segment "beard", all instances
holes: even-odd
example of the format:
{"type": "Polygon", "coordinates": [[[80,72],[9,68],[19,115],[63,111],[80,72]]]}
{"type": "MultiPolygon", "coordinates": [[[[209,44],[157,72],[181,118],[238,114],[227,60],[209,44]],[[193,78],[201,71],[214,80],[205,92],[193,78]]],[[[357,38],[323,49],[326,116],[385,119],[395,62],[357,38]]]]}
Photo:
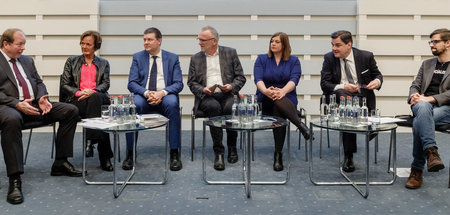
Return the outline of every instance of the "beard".
{"type": "Polygon", "coordinates": [[[443,52],[444,54],[444,50],[433,49],[431,50],[433,55],[436,56],[440,56],[443,52]]]}

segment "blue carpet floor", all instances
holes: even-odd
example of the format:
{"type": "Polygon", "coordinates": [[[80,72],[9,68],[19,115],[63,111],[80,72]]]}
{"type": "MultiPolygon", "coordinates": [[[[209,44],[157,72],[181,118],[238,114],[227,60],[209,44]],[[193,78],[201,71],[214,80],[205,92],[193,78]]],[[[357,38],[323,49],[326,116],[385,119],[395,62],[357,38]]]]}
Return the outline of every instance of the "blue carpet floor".
{"type": "MultiPolygon", "coordinates": [[[[183,150],[182,154],[183,170],[176,172],[169,172],[167,184],[163,185],[128,185],[118,199],[114,198],[111,185],[86,185],[81,178],[59,177],[50,177],[50,168],[53,162],[50,158],[51,140],[51,133],[34,133],[25,172],[22,176],[25,203],[18,205],[10,205],[6,200],[8,181],[4,165],[0,165],[1,172],[0,187],[0,214],[144,214],[389,214],[450,214],[450,189],[448,189],[450,152],[450,139],[448,134],[436,133],[440,155],[447,166],[444,170],[436,173],[424,172],[424,186],[416,191],[403,188],[407,178],[399,176],[393,185],[370,187],[368,199],[364,199],[350,186],[316,186],[311,183],[309,177],[309,163],[305,161],[304,145],[298,150],[298,132],[291,132],[291,172],[289,182],[285,185],[252,185],[252,199],[246,197],[243,185],[208,185],[202,180],[201,143],[201,132],[197,132],[196,139],[195,162],[190,162],[190,131],[183,131],[183,150]]],[[[133,180],[159,180],[162,176],[164,165],[164,131],[150,131],[140,134],[138,144],[137,173],[133,180]]],[[[271,132],[255,132],[255,160],[252,164],[252,180],[281,180],[286,176],[286,172],[276,172],[272,171],[273,153],[273,138],[271,132]]],[[[338,134],[330,131],[331,143],[329,149],[324,141],[322,159],[318,159],[319,151],[319,139],[317,131],[314,146],[315,177],[320,180],[345,181],[338,173],[338,134]]],[[[218,172],[212,168],[213,156],[211,139],[208,133],[207,138],[207,177],[216,180],[242,180],[242,154],[239,150],[239,162],[234,164],[226,163],[226,171],[218,172]]],[[[370,147],[371,178],[377,180],[387,180],[390,176],[386,173],[389,133],[383,133],[379,135],[380,141],[377,164],[374,164],[373,141],[370,147]]],[[[399,168],[409,168],[412,158],[412,133],[397,133],[397,156],[399,168]]],[[[101,172],[96,151],[94,158],[87,158],[88,180],[112,180],[112,173],[101,172]]],[[[363,180],[364,145],[360,144],[355,158],[357,170],[349,175],[356,179],[363,180]]],[[[77,168],[81,169],[82,160],[81,151],[81,134],[77,133],[75,138],[74,155],[70,160],[77,168]]],[[[123,160],[125,150],[124,137],[121,137],[121,151],[123,160]]],[[[287,168],[287,151],[285,146],[284,163],[287,168]]],[[[120,170],[118,176],[123,178],[127,172],[120,170]]],[[[25,140],[28,133],[24,133],[25,140]]],[[[361,142],[363,137],[358,137],[361,142]]]]}

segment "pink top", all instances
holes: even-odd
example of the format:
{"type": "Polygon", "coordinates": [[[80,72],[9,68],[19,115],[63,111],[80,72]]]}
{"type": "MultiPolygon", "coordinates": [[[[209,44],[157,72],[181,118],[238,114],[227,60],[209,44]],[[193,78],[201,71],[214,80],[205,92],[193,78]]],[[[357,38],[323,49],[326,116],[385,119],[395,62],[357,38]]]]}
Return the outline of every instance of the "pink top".
{"type": "MultiPolygon", "coordinates": [[[[92,63],[90,67],[86,64],[82,64],[81,68],[80,85],[80,90],[78,90],[75,94],[76,97],[78,97],[82,90],[87,89],[95,89],[96,87],[96,68],[95,64],[92,63]]],[[[95,90],[94,90],[94,91],[98,92],[95,90]]]]}

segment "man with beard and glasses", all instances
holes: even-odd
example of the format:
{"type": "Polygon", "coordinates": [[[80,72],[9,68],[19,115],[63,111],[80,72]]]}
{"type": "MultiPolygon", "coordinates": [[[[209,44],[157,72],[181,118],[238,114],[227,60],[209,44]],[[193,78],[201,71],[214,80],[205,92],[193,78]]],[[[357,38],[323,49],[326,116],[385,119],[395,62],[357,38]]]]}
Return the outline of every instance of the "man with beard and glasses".
{"type": "Polygon", "coordinates": [[[416,78],[412,83],[409,94],[408,102],[411,106],[414,117],[413,124],[413,161],[411,165],[411,173],[405,185],[406,188],[413,189],[421,188],[422,183],[422,173],[424,166],[426,160],[427,164],[427,170],[430,172],[437,172],[445,167],[439,155],[434,132],[435,126],[444,125],[450,123],[450,79],[449,75],[450,51],[450,31],[447,29],[437,29],[430,34],[430,41],[428,42],[433,55],[438,57],[426,60],[422,64],[416,78]]]}

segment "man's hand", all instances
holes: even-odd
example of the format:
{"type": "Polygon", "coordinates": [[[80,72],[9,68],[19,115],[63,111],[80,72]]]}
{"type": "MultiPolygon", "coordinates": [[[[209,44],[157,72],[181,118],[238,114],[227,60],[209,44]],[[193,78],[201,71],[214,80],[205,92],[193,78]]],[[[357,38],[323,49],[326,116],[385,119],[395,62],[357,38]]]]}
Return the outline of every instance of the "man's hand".
{"type": "Polygon", "coordinates": [[[376,80],[372,80],[365,88],[370,90],[377,89],[379,86],[379,81],[375,79],[376,80]]]}
{"type": "Polygon", "coordinates": [[[233,89],[232,88],[231,84],[226,84],[222,86],[218,85],[220,86],[218,86],[221,91],[227,93],[225,92],[229,92],[233,89]]]}
{"type": "Polygon", "coordinates": [[[84,90],[80,92],[79,96],[78,101],[81,101],[88,98],[94,93],[95,93],[95,91],[91,89],[84,89],[84,90]]]}
{"type": "Polygon", "coordinates": [[[161,103],[162,99],[165,95],[166,94],[162,91],[150,91],[149,96],[150,97],[146,100],[148,101],[150,105],[157,105],[161,103]]]}
{"type": "Polygon", "coordinates": [[[48,95],[45,95],[41,97],[38,102],[39,106],[39,107],[42,111],[42,115],[44,115],[48,113],[52,108],[52,104],[48,101],[48,95]]]}
{"type": "Polygon", "coordinates": [[[18,103],[16,107],[16,109],[22,112],[27,115],[40,115],[39,110],[31,105],[34,99],[26,99],[23,101],[18,103]]]}
{"type": "Polygon", "coordinates": [[[413,93],[415,94],[411,94],[410,98],[410,102],[411,106],[412,106],[418,103],[423,102],[435,103],[436,101],[434,97],[430,96],[424,96],[424,94],[413,93]]]}
{"type": "Polygon", "coordinates": [[[345,84],[344,86],[344,90],[349,91],[347,92],[353,93],[358,91],[358,86],[354,84],[345,84]]]}
{"type": "Polygon", "coordinates": [[[208,86],[204,87],[202,91],[204,91],[202,92],[208,95],[212,95],[214,92],[216,88],[216,85],[212,86],[208,86]]]}

